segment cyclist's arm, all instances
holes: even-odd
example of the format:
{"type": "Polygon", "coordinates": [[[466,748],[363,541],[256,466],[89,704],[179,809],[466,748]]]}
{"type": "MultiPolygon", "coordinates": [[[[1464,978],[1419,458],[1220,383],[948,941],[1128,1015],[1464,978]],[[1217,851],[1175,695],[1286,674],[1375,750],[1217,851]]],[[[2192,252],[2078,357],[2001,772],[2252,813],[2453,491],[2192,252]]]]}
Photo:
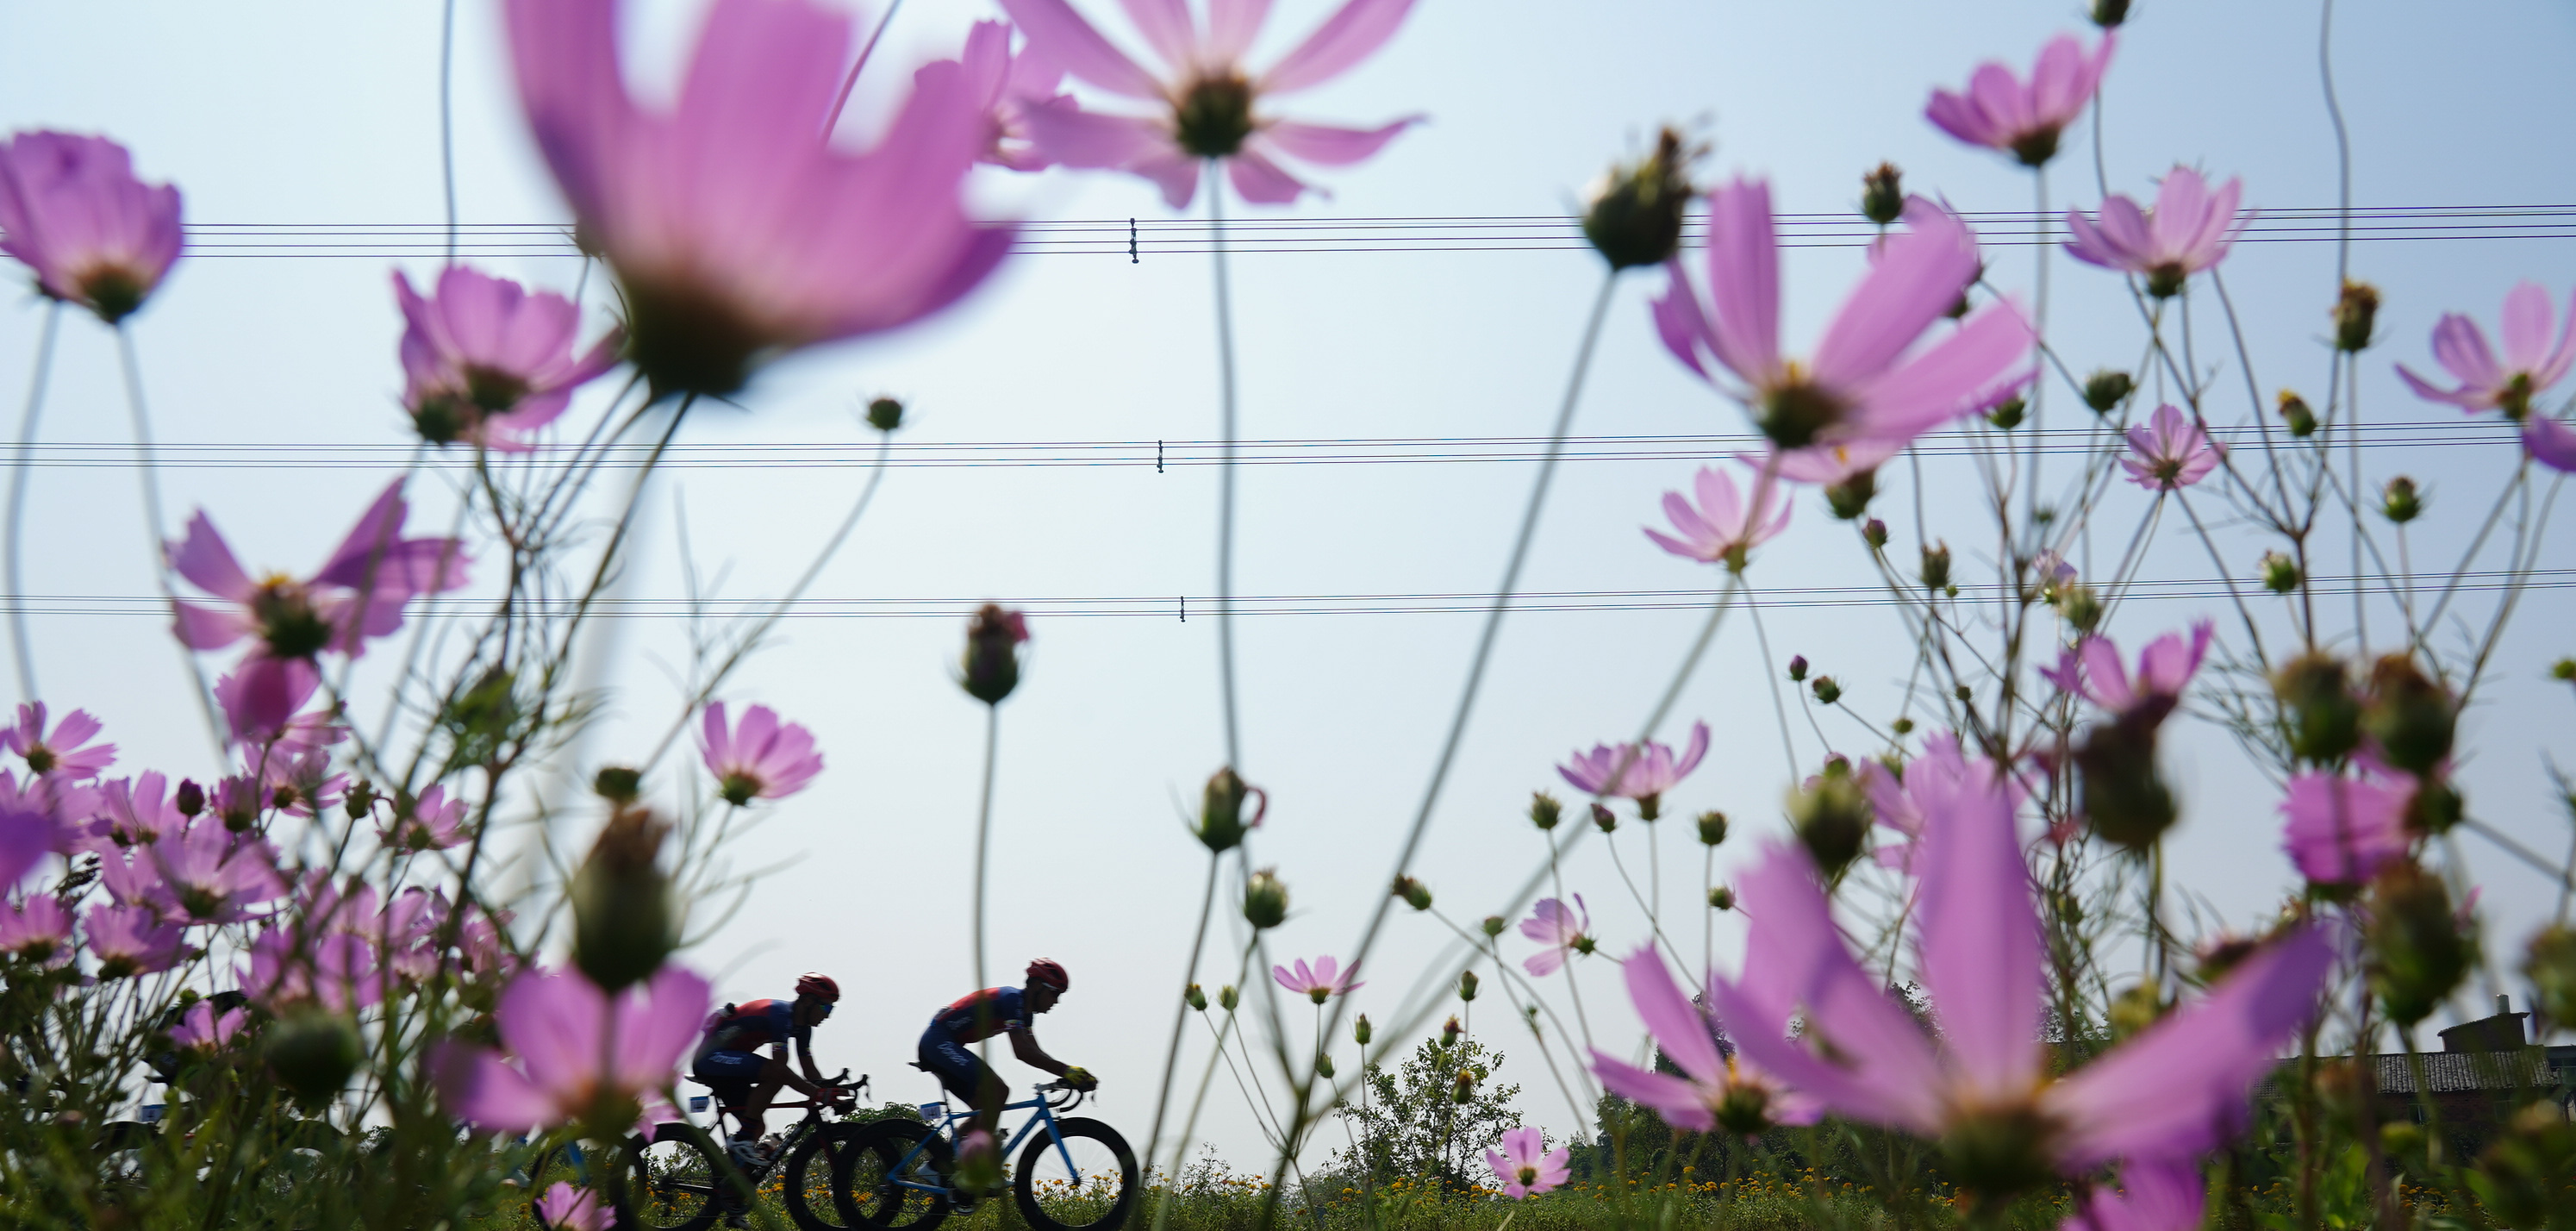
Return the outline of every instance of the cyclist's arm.
{"type": "Polygon", "coordinates": [[[798,1039],[796,1046],[797,1057],[802,1066],[804,1078],[818,1087],[825,1084],[825,1079],[820,1073],[817,1063],[812,1053],[810,1037],[798,1039]]]}
{"type": "Polygon", "coordinates": [[[1070,1066],[1048,1055],[1038,1044],[1030,1030],[1022,1029],[1009,1032],[1014,1054],[1021,1062],[1059,1076],[1064,1075],[1070,1066]]]}
{"type": "MultiPolygon", "coordinates": [[[[818,1076],[810,1081],[803,1078],[787,1067],[789,1044],[783,1040],[771,1046],[772,1058],[778,1062],[782,1070],[781,1076],[787,1086],[810,1098],[816,1094],[821,1082],[818,1076]]],[[[813,1067],[810,1055],[804,1056],[807,1073],[812,1075],[813,1067]]]]}

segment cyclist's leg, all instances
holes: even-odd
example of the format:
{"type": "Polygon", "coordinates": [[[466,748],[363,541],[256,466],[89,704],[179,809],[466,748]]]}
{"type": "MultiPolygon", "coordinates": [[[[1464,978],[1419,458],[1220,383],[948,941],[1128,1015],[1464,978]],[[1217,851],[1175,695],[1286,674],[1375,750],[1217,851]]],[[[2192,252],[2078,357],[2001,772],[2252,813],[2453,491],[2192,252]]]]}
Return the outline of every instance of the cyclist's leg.
{"type": "Polygon", "coordinates": [[[975,1111],[972,1126],[992,1134],[997,1128],[1002,1105],[1006,1100],[1006,1091],[999,1079],[966,1045],[945,1037],[925,1035],[919,1047],[919,1063],[938,1077],[944,1089],[975,1111]]]}
{"type": "Polygon", "coordinates": [[[744,1116],[747,1130],[754,1139],[760,1138],[765,1129],[764,1109],[775,1100],[786,1084],[790,1071],[788,1064],[784,1059],[774,1056],[762,1058],[762,1065],[752,1087],[747,1105],[749,1109],[744,1116]]]}
{"type": "Polygon", "coordinates": [[[755,1088],[764,1069],[764,1058],[749,1052],[720,1049],[698,1057],[692,1073],[708,1085],[716,1096],[721,1110],[733,1114],[749,1139],[758,1139],[764,1127],[761,1109],[770,1099],[756,1096],[755,1088]]]}

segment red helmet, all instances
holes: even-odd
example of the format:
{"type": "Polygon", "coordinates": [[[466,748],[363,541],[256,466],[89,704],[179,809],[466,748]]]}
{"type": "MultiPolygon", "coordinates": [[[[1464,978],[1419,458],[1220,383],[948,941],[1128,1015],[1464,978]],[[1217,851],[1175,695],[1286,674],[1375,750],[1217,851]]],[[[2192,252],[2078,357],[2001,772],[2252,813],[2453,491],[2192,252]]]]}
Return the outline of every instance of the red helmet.
{"type": "Polygon", "coordinates": [[[1029,984],[1048,987],[1059,993],[1069,990],[1069,976],[1061,965],[1050,959],[1040,958],[1032,961],[1026,969],[1026,979],[1029,984]]]}
{"type": "Polygon", "coordinates": [[[834,1004],[840,999],[841,993],[835,980],[821,973],[809,972],[801,976],[795,984],[795,992],[800,997],[814,997],[834,1004]]]}

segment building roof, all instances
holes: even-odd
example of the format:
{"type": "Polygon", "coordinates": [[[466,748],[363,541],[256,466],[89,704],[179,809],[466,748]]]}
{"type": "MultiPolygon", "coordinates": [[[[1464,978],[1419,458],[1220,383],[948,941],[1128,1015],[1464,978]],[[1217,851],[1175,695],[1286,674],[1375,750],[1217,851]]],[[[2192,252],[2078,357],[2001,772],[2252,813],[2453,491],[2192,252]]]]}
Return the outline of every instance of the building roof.
{"type": "MultiPolygon", "coordinates": [[[[2379,1093],[2406,1096],[2417,1092],[2416,1075],[2419,1065],[2428,1091],[2433,1094],[2555,1087],[2559,1076],[2545,1056],[2531,1052],[2494,1052],[2478,1053],[2420,1052],[2410,1056],[2404,1053],[2378,1054],[2365,1057],[2373,1066],[2379,1093]]],[[[2258,1086],[2258,1097],[2273,1098],[2282,1096],[2278,1072],[2258,1086]]],[[[2320,1059],[2320,1066],[2351,1063],[2346,1057],[2328,1057],[2320,1059]]]]}

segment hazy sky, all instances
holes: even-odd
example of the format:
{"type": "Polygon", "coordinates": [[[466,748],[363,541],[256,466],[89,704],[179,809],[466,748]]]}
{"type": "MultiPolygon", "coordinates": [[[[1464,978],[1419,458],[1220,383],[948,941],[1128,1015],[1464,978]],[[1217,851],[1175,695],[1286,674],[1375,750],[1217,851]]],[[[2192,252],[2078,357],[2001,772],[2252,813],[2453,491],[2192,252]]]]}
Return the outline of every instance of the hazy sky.
{"type": "MultiPolygon", "coordinates": [[[[1143,253],[1024,254],[962,308],[920,329],[779,364],[734,408],[693,415],[682,460],[652,495],[630,597],[685,598],[678,535],[722,600],[776,595],[818,546],[864,479],[854,408],[882,390],[911,402],[907,443],[1055,442],[1002,455],[1061,459],[1091,441],[1119,465],[900,465],[815,598],[900,601],[897,618],[798,619],[726,692],[811,726],[829,770],[728,852],[760,886],[690,957],[733,1000],[780,994],[808,967],[836,974],[850,995],[819,1041],[825,1061],[876,1074],[883,1095],[927,1099],[931,1082],[903,1066],[931,1009],[968,990],[967,898],[983,711],[949,682],[967,611],[987,597],[1028,604],[1035,638],[1027,681],[1003,709],[992,882],[993,968],[1055,956],[1075,982],[1040,1038],[1106,1079],[1101,1112],[1141,1142],[1204,862],[1178,814],[1219,760],[1211,590],[1214,468],[1150,464],[1151,441],[1202,442],[1216,433],[1209,262],[1145,234],[1143,253]]],[[[0,12],[0,127],[103,131],[129,144],[146,176],[181,184],[198,246],[134,327],[161,439],[197,449],[166,474],[172,521],[203,506],[253,567],[310,568],[405,456],[389,269],[435,270],[440,206],[437,3],[92,3],[0,12]]],[[[1342,122],[1429,116],[1372,163],[1323,178],[1336,195],[1262,217],[1368,219],[1562,215],[1586,181],[1668,119],[1697,123],[1717,147],[1703,173],[1769,175],[1783,212],[1850,211],[1863,169],[1887,158],[1967,212],[2031,209],[2031,177],[1924,124],[1926,93],[2082,24],[2073,2],[1774,4],[1426,0],[1385,53],[1290,110],[1342,122]]],[[[1234,263],[1245,437],[1273,442],[1528,437],[1546,429],[1599,267],[1586,251],[1248,251],[1234,263]]],[[[1418,798],[1478,626],[1475,614],[1328,610],[1408,603],[1299,601],[1240,619],[1245,771],[1273,800],[1256,848],[1296,895],[1274,956],[1346,955],[1418,798]]],[[[2576,16],[2547,0],[2431,6],[2381,2],[2342,8],[2334,45],[2361,207],[2534,206],[2576,201],[2576,172],[2536,118],[2560,108],[2576,16]]],[[[67,321],[43,439],[73,445],[35,475],[27,589],[73,611],[35,622],[50,703],[101,714],[131,769],[212,772],[152,592],[110,337],[67,321]]],[[[1634,733],[1701,619],[1666,595],[1660,608],[1537,611],[1514,618],[1417,871],[1461,922],[1498,910],[1543,853],[1521,810],[1571,748],[1634,733]]],[[[2316,5],[2145,1],[2126,31],[2105,93],[2103,169],[2113,189],[2141,195],[2176,161],[2246,180],[2248,202],[2276,213],[2335,204],[2335,153],[2318,85],[2316,5]]],[[[1476,595],[1493,588],[1532,471],[1527,461],[1341,462],[1244,468],[1239,590],[1254,596],[1476,595]]],[[[2447,565],[2514,460],[2492,432],[2406,394],[2389,363],[2427,364],[2425,333],[2445,309],[2489,320],[2517,279],[2570,290],[2570,228],[2525,220],[2356,245],[2353,269],[2382,287],[2384,344],[2362,363],[2365,419],[2427,426],[2365,451],[2366,485],[2405,470],[2433,493],[2412,549],[2419,569],[2447,565]]],[[[2576,646],[2558,573],[2529,595],[2467,734],[2471,810],[2545,853],[2566,849],[2568,820],[2547,796],[2544,756],[2570,757],[2568,693],[2542,671],[2576,646]]],[[[1715,574],[1657,551],[1636,530],[1719,444],[1698,441],[1565,468],[1523,585],[1532,592],[1706,591],[1715,574]]],[[[2167,750],[2188,814],[2172,848],[2179,889],[2236,925],[2260,919],[2290,882],[2271,790],[2214,730],[2167,750]]],[[[1730,621],[1666,731],[1706,718],[1715,750],[1667,808],[1733,815],[1719,879],[1777,831],[1785,771],[1752,625],[1730,621]]],[[[518,124],[492,4],[461,4],[454,78],[458,200],[467,224],[562,224],[568,217],[518,124]]],[[[1619,438],[1739,434],[1744,419],[1661,352],[1644,315],[1660,273],[1621,285],[1576,431],[1619,438]]],[[[2333,244],[2246,243],[2225,266],[2263,387],[2323,392],[2333,244]]],[[[1776,660],[1803,653],[1874,723],[1894,716],[1908,655],[1892,609],[1773,593],[1764,627],[1776,660]]],[[[687,624],[646,618],[617,624],[614,709],[583,764],[635,757],[670,721],[687,624]]],[[[1145,185],[1104,174],[983,172],[977,189],[997,216],[1154,222],[1168,213],[1145,185]]],[[[2053,271],[2050,336],[2078,369],[2133,362],[2141,332],[2114,279],[2060,258],[2053,271]]],[[[1873,586],[1842,528],[1811,495],[1750,575],[1762,592],[1873,586]]],[[[853,107],[864,129],[907,67],[954,50],[984,3],[912,0],[853,107]]],[[[2466,838],[2496,948],[2513,950],[2555,906],[2551,881],[2466,838]]],[[[1787,254],[1787,338],[1804,347],[1860,266],[1857,250],[1821,245],[1787,254]]],[[[1385,1022],[1446,937],[1429,919],[1398,914],[1356,1006],[1385,1022]]],[[[1597,840],[1562,869],[1615,954],[1642,941],[1644,921],[1597,840]]],[[[1492,990],[1476,1019],[1551,1134],[1577,1123],[1492,990]]],[[[1661,836],[1662,892],[1676,942],[1696,952],[1701,863],[1683,821],[1661,836]]],[[[1963,466],[1928,461],[1930,528],[1984,573],[1963,466]]],[[[568,292],[580,269],[557,245],[474,241],[478,266],[568,292]]],[[[1638,1038],[1606,958],[1577,964],[1595,1037],[1622,1052],[1638,1038]]],[[[639,3],[632,50],[664,78],[699,5],[639,3]]],[[[2140,574],[2206,595],[2215,566],[2169,519],[2140,574]]],[[[24,390],[42,307],[25,295],[0,308],[0,390],[24,390]]],[[[1258,1138],[1239,1093],[1221,1076],[1205,1123],[1230,1159],[1257,1166],[1258,1138]]],[[[2047,187],[2053,207],[2097,200],[2090,135],[2074,134],[2047,187]]],[[[2190,598],[2138,602],[2117,629],[2131,643],[2220,607],[2190,598]]],[[[2147,505],[2125,486],[2094,512],[2113,554],[2147,505]]],[[[1281,3],[1257,63],[1321,18],[1321,2],[1281,3]]],[[[1995,282],[2028,294],[2033,248],[1991,250],[1995,282]]],[[[1642,890],[1654,835],[1631,822],[1616,839],[1642,890]]],[[[2238,577],[2269,544],[2233,525],[2220,533],[2238,577]]],[[[446,476],[414,482],[422,524],[444,523],[446,476]]],[[[2242,388],[2222,335],[2203,322],[2200,358],[2242,388]]],[[[1912,550],[1911,493],[1895,482],[1881,509],[1912,550]]],[[[1823,734],[1856,753],[1871,737],[1830,713],[1823,734]]],[[[2562,509],[2542,569],[2572,568],[2562,509]]],[[[1431,447],[1350,446],[1305,453],[1415,456],[1431,447]]],[[[1738,917],[1715,923],[1719,964],[1742,942],[1738,917]]],[[[1800,762],[1820,756],[1818,734],[1792,716],[1800,762]]],[[[1234,971],[1213,955],[1197,975],[1213,988],[1234,971]]],[[[1127,38],[1105,0],[1082,6],[1127,38]]]]}

